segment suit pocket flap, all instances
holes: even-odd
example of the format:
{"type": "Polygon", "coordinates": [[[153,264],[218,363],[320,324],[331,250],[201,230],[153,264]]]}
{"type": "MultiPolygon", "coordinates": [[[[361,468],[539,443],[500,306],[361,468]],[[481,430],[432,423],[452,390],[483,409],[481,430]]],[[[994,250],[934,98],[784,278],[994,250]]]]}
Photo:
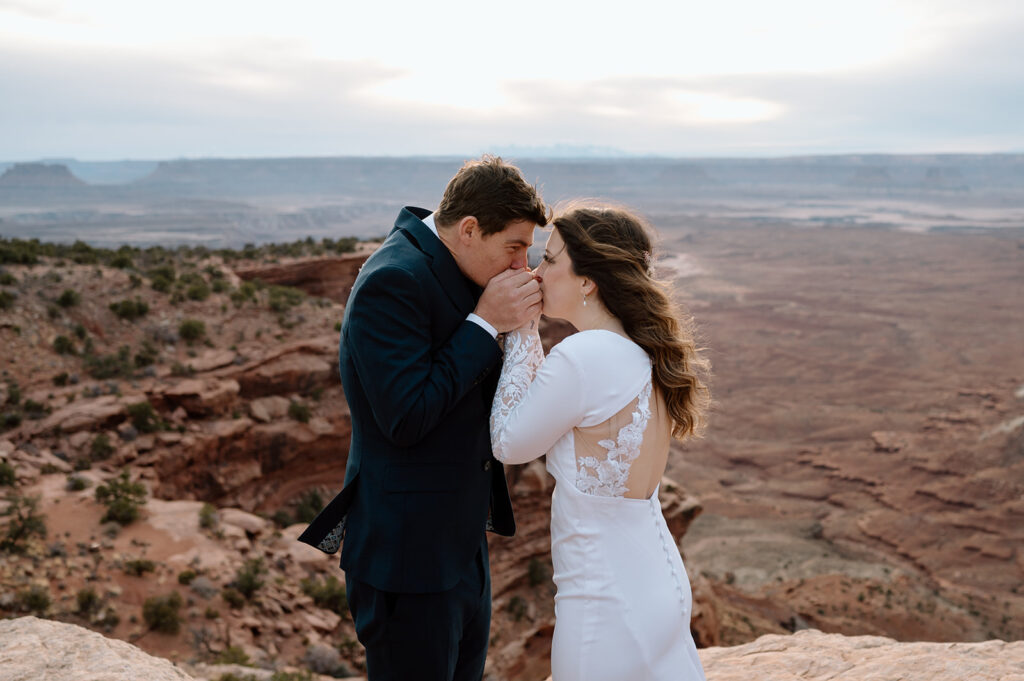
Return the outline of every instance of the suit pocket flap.
{"type": "Polygon", "coordinates": [[[435,492],[452,491],[458,488],[457,481],[458,465],[450,464],[418,464],[395,464],[388,467],[385,476],[385,489],[389,492],[435,492]]]}

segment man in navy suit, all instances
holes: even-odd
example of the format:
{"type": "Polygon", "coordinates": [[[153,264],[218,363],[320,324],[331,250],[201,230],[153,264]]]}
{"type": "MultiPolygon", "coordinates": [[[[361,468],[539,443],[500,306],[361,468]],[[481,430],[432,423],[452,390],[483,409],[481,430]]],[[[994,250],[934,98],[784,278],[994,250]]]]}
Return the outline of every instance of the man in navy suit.
{"type": "Polygon", "coordinates": [[[525,263],[535,227],[545,225],[549,215],[539,195],[516,168],[493,156],[466,163],[449,182],[436,212],[413,207],[403,208],[388,239],[365,263],[354,284],[345,311],[340,344],[340,372],[352,419],[352,437],[343,489],[300,538],[331,553],[341,544],[349,605],[360,642],[366,647],[369,681],[480,681],[488,647],[491,606],[486,529],[511,537],[515,528],[503,467],[491,455],[488,418],[502,358],[496,335],[517,327],[540,312],[541,291],[525,263]]]}

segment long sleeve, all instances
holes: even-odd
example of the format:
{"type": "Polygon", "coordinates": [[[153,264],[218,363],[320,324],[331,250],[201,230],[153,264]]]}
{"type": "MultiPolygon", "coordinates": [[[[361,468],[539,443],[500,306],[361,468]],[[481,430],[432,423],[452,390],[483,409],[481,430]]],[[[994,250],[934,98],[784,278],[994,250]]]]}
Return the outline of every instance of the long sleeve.
{"type": "Polygon", "coordinates": [[[525,463],[545,454],[561,437],[579,423],[583,416],[583,389],[582,374],[569,356],[556,346],[545,360],[539,335],[536,331],[528,333],[517,330],[507,335],[505,342],[505,356],[491,412],[491,436],[494,455],[500,461],[511,464],[525,463]]]}
{"type": "Polygon", "coordinates": [[[360,288],[352,307],[343,342],[347,344],[378,426],[393,444],[407,448],[417,443],[438,424],[473,386],[485,377],[499,353],[497,344],[481,326],[464,320],[443,346],[432,352],[430,344],[428,306],[422,298],[424,290],[413,274],[399,268],[390,267],[377,270],[360,288]]]}

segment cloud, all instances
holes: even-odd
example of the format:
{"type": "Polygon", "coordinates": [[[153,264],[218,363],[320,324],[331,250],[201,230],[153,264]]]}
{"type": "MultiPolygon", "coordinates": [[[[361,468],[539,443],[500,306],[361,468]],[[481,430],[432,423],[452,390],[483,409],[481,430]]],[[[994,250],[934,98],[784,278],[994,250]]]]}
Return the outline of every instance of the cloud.
{"type": "MultiPolygon", "coordinates": [[[[724,75],[715,77],[619,75],[595,78],[460,79],[458,70],[422,73],[372,60],[315,57],[293,39],[239,38],[155,53],[140,49],[91,47],[60,50],[14,43],[0,44],[0,102],[0,160],[24,160],[54,155],[95,159],[134,157],[419,154],[462,154],[505,145],[555,145],[598,146],[665,155],[728,155],[857,152],[1010,150],[1024,147],[1019,111],[1024,110],[1024,19],[1018,13],[996,25],[986,23],[899,61],[829,73],[724,75]]],[[[0,9],[26,4],[0,0],[0,9]]]]}

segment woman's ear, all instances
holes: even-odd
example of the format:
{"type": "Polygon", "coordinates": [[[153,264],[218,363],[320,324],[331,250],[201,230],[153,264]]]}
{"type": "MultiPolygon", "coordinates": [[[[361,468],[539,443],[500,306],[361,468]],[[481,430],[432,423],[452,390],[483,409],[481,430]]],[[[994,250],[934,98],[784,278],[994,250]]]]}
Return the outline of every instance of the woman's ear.
{"type": "Polygon", "coordinates": [[[597,288],[596,282],[588,278],[584,278],[581,287],[583,294],[588,296],[592,295],[596,292],[597,288]]]}

